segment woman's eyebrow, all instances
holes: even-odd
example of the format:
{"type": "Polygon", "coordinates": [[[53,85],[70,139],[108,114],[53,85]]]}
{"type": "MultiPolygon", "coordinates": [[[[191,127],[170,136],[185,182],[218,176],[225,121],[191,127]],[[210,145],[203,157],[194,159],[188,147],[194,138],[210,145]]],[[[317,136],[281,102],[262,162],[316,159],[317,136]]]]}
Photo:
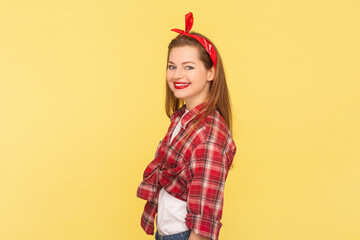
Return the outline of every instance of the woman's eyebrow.
{"type": "MultiPolygon", "coordinates": [[[[185,61],[187,62],[183,62],[182,64],[186,64],[191,63],[196,65],[196,63],[191,61],[185,61]]],[[[171,61],[168,61],[168,63],[175,64],[171,61]]]]}
{"type": "Polygon", "coordinates": [[[189,63],[196,64],[196,63],[191,61],[187,61],[182,63],[183,64],[188,64],[189,63]]]}

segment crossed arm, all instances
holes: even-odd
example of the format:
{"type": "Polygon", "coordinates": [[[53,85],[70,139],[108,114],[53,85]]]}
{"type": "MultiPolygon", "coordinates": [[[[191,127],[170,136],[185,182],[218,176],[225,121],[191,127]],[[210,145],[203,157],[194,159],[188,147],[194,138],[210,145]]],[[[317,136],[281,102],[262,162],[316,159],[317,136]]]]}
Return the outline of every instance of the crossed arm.
{"type": "Polygon", "coordinates": [[[226,162],[227,158],[223,155],[222,148],[211,142],[205,142],[200,144],[194,151],[190,160],[190,170],[192,174],[192,180],[188,195],[187,204],[188,213],[186,219],[186,224],[192,231],[188,240],[217,240],[222,223],[220,221],[222,216],[224,187],[227,171],[226,162]]]}

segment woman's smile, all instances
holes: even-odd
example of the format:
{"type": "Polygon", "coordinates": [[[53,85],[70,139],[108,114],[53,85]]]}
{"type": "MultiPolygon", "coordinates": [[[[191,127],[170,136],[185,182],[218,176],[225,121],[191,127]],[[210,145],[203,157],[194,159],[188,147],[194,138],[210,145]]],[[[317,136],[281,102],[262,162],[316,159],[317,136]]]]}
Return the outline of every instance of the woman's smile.
{"type": "Polygon", "coordinates": [[[177,89],[183,89],[189,86],[190,84],[191,83],[181,82],[174,82],[174,87],[177,89]]]}

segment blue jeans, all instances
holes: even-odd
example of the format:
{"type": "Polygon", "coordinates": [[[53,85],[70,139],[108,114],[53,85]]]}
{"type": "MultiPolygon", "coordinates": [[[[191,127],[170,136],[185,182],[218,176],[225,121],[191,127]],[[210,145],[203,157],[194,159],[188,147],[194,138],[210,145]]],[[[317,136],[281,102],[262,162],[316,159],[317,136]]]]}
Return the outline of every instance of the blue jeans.
{"type": "Polygon", "coordinates": [[[155,240],[188,240],[191,232],[191,230],[189,230],[175,234],[170,235],[162,236],[156,232],[155,235],[155,240]]]}

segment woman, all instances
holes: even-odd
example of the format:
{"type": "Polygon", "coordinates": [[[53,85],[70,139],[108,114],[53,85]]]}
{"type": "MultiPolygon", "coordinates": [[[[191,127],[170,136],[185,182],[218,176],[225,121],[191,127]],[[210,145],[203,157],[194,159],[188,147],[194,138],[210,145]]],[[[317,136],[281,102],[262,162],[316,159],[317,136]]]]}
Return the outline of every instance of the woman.
{"type": "Polygon", "coordinates": [[[231,113],[230,102],[223,65],[219,54],[213,43],[203,35],[190,31],[193,24],[193,17],[191,12],[185,16],[185,31],[177,29],[171,29],[180,34],[170,42],[168,49],[168,61],[166,79],[166,95],[165,110],[171,122],[165,137],[160,142],[156,151],[154,160],[145,169],[143,180],[137,190],[137,196],[147,201],[141,220],[141,225],[147,234],[154,234],[155,215],[157,214],[156,221],[157,230],[155,238],[159,240],[187,239],[191,240],[218,239],[220,229],[222,225],[220,221],[222,216],[224,187],[226,178],[236,152],[236,147],[231,134],[231,113]]]}

